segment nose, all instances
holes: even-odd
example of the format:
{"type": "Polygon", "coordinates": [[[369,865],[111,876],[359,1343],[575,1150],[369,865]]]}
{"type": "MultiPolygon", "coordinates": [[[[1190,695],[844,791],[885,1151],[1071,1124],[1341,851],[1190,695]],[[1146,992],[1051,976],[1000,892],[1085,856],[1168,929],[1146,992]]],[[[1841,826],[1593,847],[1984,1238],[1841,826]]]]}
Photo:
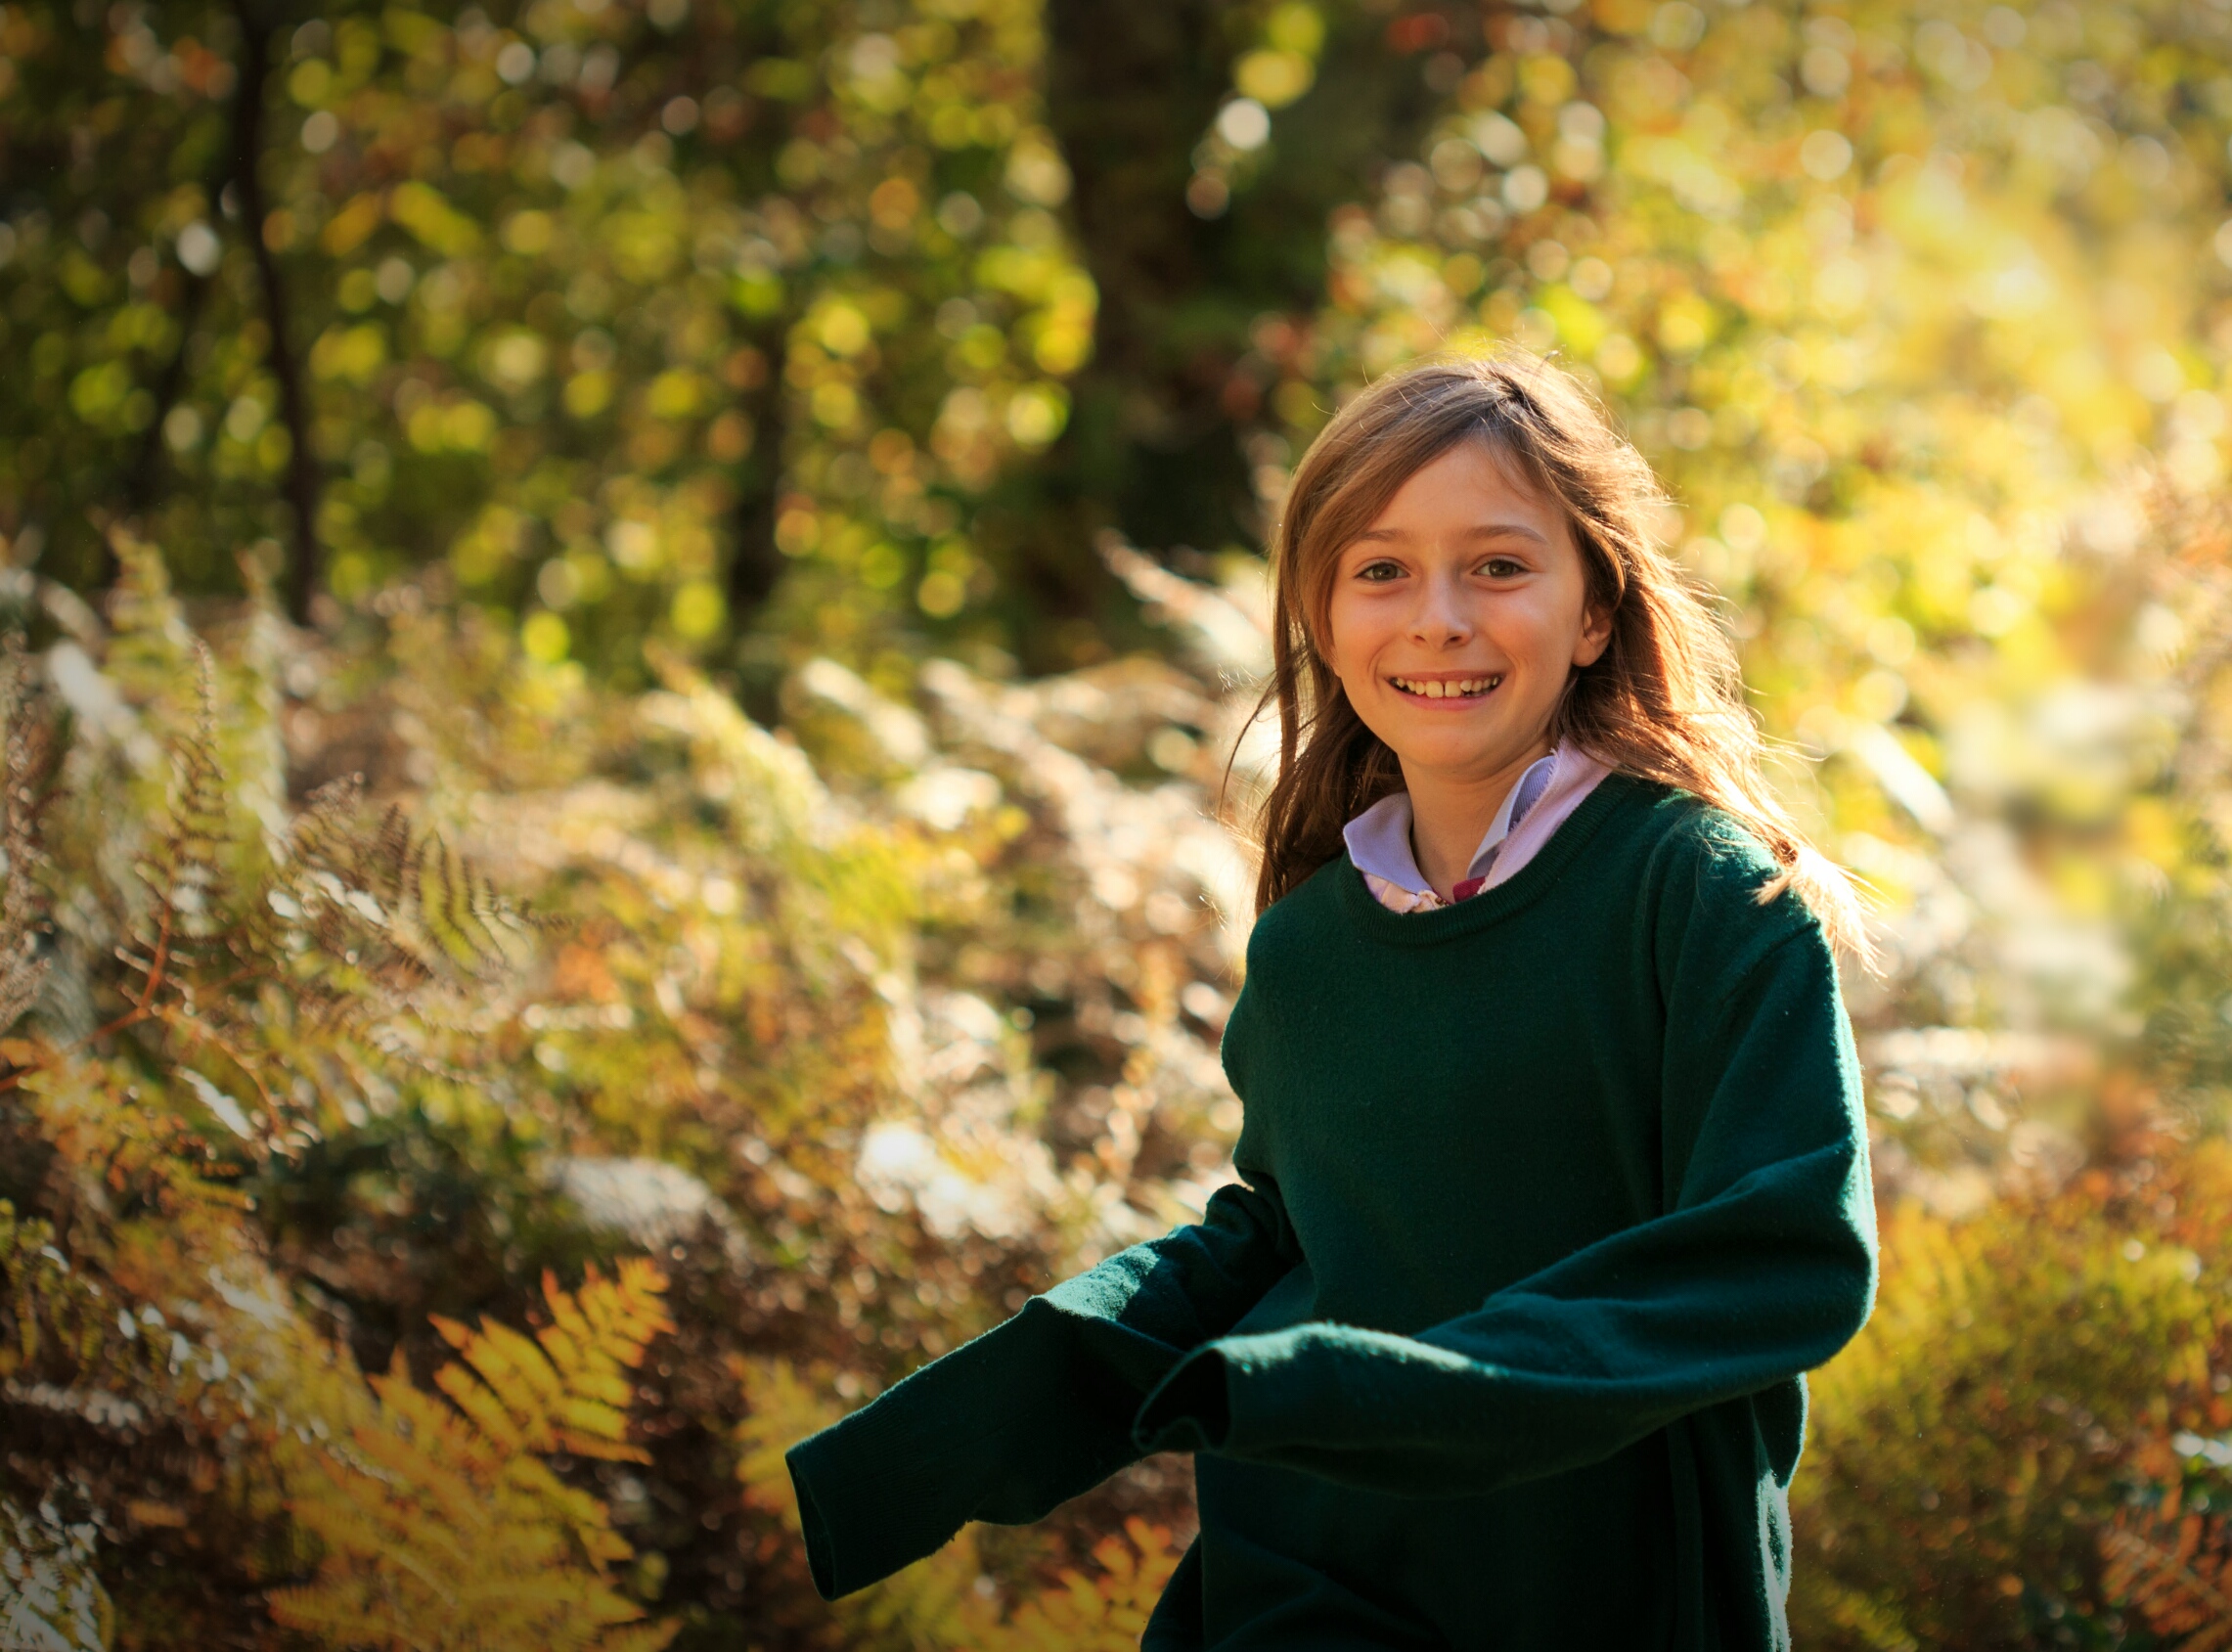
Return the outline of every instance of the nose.
{"type": "Polygon", "coordinates": [[[1418,598],[1408,626],[1413,641],[1428,647],[1457,647],[1470,640],[1475,628],[1465,600],[1460,579],[1443,572],[1418,581],[1418,598]]]}

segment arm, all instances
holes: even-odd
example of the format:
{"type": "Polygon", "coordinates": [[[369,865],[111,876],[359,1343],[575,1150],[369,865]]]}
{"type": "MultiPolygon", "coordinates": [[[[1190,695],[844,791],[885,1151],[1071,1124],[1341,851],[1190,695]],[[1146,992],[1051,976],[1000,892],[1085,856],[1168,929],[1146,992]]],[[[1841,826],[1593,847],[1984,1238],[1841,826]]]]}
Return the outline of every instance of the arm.
{"type": "Polygon", "coordinates": [[[1664,1071],[1667,1210],[1492,1295],[1477,1311],[1409,1337],[1319,1322],[1215,1342],[1186,1358],[1142,1407],[1136,1429],[1143,1447],[1212,1450],[1387,1492],[1426,1495],[1482,1492],[1599,1460],[1690,1411],[1771,1386],[1828,1359],[1863,1321],[1873,1291],[1873,1224],[1857,1069],[1828,950],[1816,927],[1700,895],[1710,909],[1656,945],[1668,1024],[1664,1071]]]}
{"type": "Polygon", "coordinates": [[[1229,1329],[1300,1259],[1273,1183],[1228,1185],[1211,1197],[1203,1222],[1128,1250],[1033,1300],[1004,1324],[909,1376],[863,1409],[796,1446],[788,1454],[814,1580],[826,1599],[864,1586],[937,1549],[967,1521],[1032,1522],[1144,1453],[1130,1426],[1141,1398],[1190,1350],[1229,1329]]]}

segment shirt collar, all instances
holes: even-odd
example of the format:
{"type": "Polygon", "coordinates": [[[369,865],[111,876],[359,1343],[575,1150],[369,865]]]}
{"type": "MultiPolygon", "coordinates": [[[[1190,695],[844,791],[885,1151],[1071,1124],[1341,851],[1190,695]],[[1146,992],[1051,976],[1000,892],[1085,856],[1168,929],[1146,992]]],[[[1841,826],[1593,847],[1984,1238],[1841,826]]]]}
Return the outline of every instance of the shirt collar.
{"type": "MultiPolygon", "coordinates": [[[[1430,885],[1417,869],[1411,841],[1412,808],[1407,791],[1398,790],[1370,805],[1344,827],[1344,839],[1352,863],[1365,875],[1378,877],[1413,895],[1432,894],[1430,885]]],[[[1549,787],[1563,746],[1530,766],[1507,793],[1467,868],[1467,878],[1483,878],[1506,838],[1549,787]]]]}

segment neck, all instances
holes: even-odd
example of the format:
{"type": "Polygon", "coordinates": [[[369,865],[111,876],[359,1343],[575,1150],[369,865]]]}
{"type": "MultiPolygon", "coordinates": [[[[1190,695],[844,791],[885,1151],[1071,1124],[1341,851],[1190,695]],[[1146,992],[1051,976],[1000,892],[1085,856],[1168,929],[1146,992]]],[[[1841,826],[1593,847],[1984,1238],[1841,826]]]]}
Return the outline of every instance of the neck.
{"type": "Polygon", "coordinates": [[[1453,899],[1453,885],[1467,876],[1473,856],[1505,799],[1527,769],[1554,748],[1546,735],[1492,772],[1459,774],[1437,771],[1416,771],[1405,765],[1405,780],[1412,807],[1412,851],[1420,873],[1445,901],[1453,899]]]}

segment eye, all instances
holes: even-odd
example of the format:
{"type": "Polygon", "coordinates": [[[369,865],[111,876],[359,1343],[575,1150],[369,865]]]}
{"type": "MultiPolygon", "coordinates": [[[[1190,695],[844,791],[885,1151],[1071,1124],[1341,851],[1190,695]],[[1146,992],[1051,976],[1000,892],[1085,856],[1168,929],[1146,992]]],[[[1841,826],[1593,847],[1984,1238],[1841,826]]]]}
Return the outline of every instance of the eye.
{"type": "Polygon", "coordinates": [[[1401,577],[1403,572],[1401,565],[1393,560],[1381,558],[1370,561],[1358,568],[1355,575],[1357,579],[1368,582],[1383,582],[1401,577]]]}
{"type": "Polygon", "coordinates": [[[1495,556],[1488,558],[1479,565],[1479,571],[1494,579],[1504,579],[1519,576],[1527,571],[1526,564],[1511,557],[1495,556]]]}

